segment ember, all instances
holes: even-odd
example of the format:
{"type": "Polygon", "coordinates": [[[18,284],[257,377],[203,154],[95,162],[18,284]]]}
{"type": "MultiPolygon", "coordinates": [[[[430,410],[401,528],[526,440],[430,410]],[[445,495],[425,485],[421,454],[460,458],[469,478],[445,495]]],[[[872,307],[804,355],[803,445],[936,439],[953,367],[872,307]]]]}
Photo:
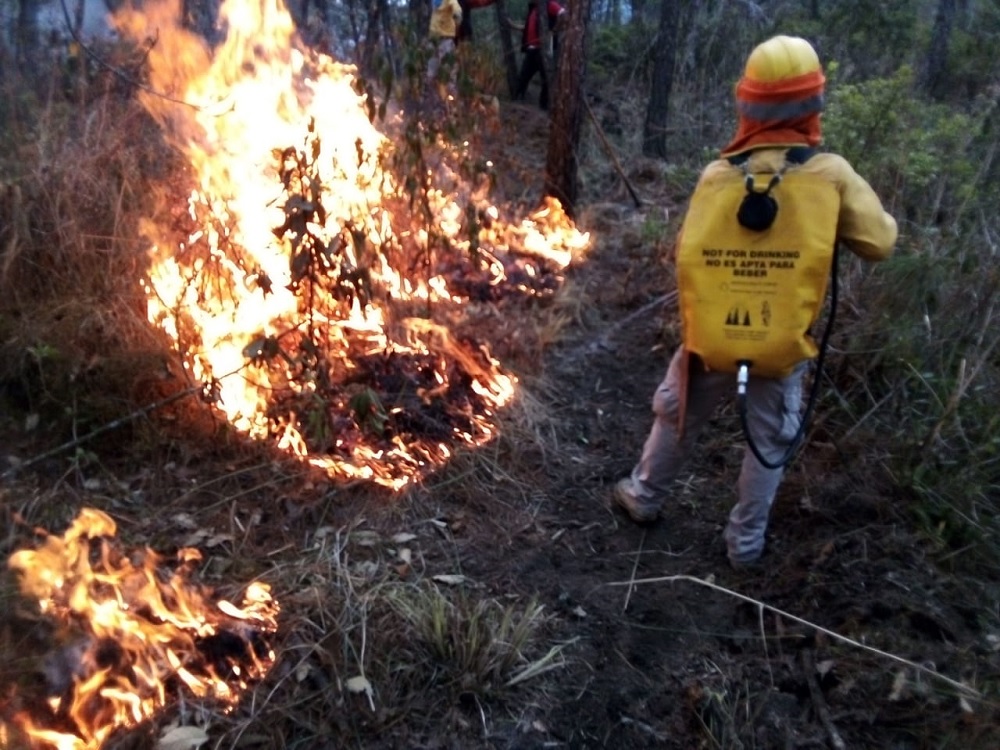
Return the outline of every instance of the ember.
{"type": "Polygon", "coordinates": [[[36,696],[19,695],[11,722],[38,746],[72,750],[97,749],[117,729],[137,724],[148,718],[184,690],[232,706],[249,684],[263,677],[275,658],[265,640],[275,630],[278,608],[265,584],[255,583],[247,588],[240,608],[226,601],[211,601],[210,591],[189,581],[193,565],[202,558],[195,548],[180,549],[172,566],[149,548],[126,555],[115,546],[116,523],[102,511],[84,508],[62,537],[47,535],[38,549],[17,551],[9,560],[9,567],[19,573],[21,593],[36,600],[41,615],[53,623],[60,645],[44,662],[36,696]]]}
{"type": "Polygon", "coordinates": [[[517,382],[490,354],[485,344],[452,334],[469,301],[486,302],[506,295],[547,296],[559,285],[561,271],[588,243],[553,200],[519,225],[505,223],[486,197],[490,165],[481,159],[470,177],[448,161],[474,162],[470,155],[436,142],[421,149],[441,154],[420,178],[397,179],[385,165],[401,162],[392,145],[371,123],[368,100],[358,93],[355,71],[299,44],[288,12],[280,0],[224,0],[219,21],[228,37],[215,49],[181,26],[178,0],[120,11],[115,24],[132,39],[156,38],[149,55],[151,88],[171,93],[171,100],[144,94],[144,103],[191,165],[194,180],[182,219],[145,227],[154,242],[146,287],[149,319],[171,337],[187,371],[237,430],[272,443],[336,476],[365,478],[397,489],[444,462],[457,446],[479,444],[494,436],[496,411],[511,400],[517,382]]]}

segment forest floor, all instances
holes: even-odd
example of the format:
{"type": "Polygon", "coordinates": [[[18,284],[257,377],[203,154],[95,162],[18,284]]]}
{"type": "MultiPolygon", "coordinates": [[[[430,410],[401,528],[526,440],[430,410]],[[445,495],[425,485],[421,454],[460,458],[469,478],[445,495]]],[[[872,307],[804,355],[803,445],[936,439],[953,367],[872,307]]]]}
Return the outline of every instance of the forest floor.
{"type": "MultiPolygon", "coordinates": [[[[126,539],[160,549],[195,524],[205,541],[226,532],[207,554],[214,577],[231,581],[272,578],[283,609],[274,671],[232,718],[195,716],[221,738],[213,747],[514,748],[995,748],[1000,742],[1000,587],[994,571],[936,558],[912,525],[902,499],[864,444],[823,435],[821,426],[789,469],[774,508],[762,567],[738,572],[728,566],[721,537],[745,444],[731,409],[722,408],[657,524],[639,528],[609,505],[611,486],[631,469],[650,425],[650,400],[678,338],[671,277],[660,242],[647,236],[651,215],[677,211],[684,196],[669,196],[642,165],[629,165],[629,174],[648,204],[637,210],[613,175],[605,175],[603,200],[584,207],[579,223],[594,239],[587,256],[568,270],[564,293],[546,308],[507,310],[514,324],[536,314],[559,328],[548,344],[493,340],[496,356],[511,355],[523,392],[510,432],[399,497],[358,486],[332,487],[320,476],[254,446],[122,440],[113,436],[95,446],[99,471],[56,459],[3,482],[0,503],[9,526],[0,553],[24,544],[32,525],[61,529],[70,509],[94,504],[115,516],[126,539]],[[389,618],[358,614],[358,601],[393,579],[432,581],[437,575],[449,592],[506,608],[535,600],[544,608],[527,656],[545,666],[538,675],[498,690],[439,686],[429,672],[408,693],[385,686],[411,665],[395,646],[389,618]],[[321,583],[332,568],[316,548],[322,530],[337,541],[343,565],[369,561],[370,585],[321,583]],[[344,691],[352,660],[367,666],[372,695],[344,691]],[[406,539],[413,565],[399,567],[399,539],[406,539]],[[965,695],[933,672],[978,691],[965,695]],[[367,617],[367,645],[352,617],[367,617]]],[[[521,180],[542,166],[547,118],[530,104],[505,105],[495,143],[501,192],[537,196],[540,185],[521,180]]],[[[32,645],[22,612],[7,604],[0,631],[2,652],[22,656],[3,667],[4,684],[14,682],[32,645]]],[[[10,418],[5,421],[5,454],[27,458],[45,449],[43,437],[10,418]]],[[[154,728],[121,737],[114,747],[153,747],[154,728]]]]}

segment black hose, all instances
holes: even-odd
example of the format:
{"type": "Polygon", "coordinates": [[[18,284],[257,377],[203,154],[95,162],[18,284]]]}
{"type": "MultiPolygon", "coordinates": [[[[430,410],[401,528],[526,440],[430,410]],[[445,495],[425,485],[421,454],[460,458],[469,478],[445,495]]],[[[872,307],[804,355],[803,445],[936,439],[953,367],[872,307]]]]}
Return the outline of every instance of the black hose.
{"type": "Polygon", "coordinates": [[[836,313],[838,297],[838,275],[837,271],[839,247],[835,244],[831,267],[830,311],[827,323],[821,340],[816,362],[816,369],[806,406],[798,429],[784,455],[775,463],[764,458],[751,436],[747,420],[746,393],[746,385],[749,374],[749,364],[745,362],[739,363],[737,402],[741,425],[749,448],[760,463],[765,467],[771,469],[781,468],[788,464],[804,442],[805,435],[817,398],[825,356],[836,313]]]}

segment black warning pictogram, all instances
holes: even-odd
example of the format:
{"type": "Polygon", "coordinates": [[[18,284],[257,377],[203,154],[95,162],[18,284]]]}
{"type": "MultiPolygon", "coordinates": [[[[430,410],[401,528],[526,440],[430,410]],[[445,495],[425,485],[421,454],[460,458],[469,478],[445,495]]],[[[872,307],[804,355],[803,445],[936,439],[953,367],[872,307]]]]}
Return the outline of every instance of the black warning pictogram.
{"type": "Polygon", "coordinates": [[[742,326],[747,327],[752,325],[749,310],[735,306],[729,309],[726,318],[725,325],[730,326],[742,326]]]}
{"type": "Polygon", "coordinates": [[[771,309],[768,301],[765,300],[762,305],[761,310],[761,319],[765,327],[769,327],[771,318],[771,309]]]}

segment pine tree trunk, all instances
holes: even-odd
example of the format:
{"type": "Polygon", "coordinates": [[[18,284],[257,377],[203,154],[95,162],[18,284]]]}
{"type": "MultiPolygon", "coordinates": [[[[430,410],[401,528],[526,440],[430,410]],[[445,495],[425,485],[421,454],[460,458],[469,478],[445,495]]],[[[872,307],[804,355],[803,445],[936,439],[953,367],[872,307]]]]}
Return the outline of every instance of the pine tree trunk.
{"type": "Polygon", "coordinates": [[[15,53],[18,64],[26,68],[31,66],[30,62],[36,54],[38,46],[38,15],[41,4],[38,0],[22,0],[18,5],[14,39],[15,53]]]}
{"type": "Polygon", "coordinates": [[[432,4],[431,0],[408,0],[408,13],[410,22],[417,31],[421,39],[427,36],[432,9],[432,4]]]}
{"type": "Polygon", "coordinates": [[[661,0],[660,22],[655,49],[654,66],[649,99],[643,133],[643,155],[668,159],[666,129],[669,112],[669,103],[674,75],[679,17],[678,0],[661,0]]]}
{"type": "Polygon", "coordinates": [[[374,68],[375,54],[381,34],[382,13],[385,9],[385,0],[369,0],[367,11],[367,23],[365,27],[365,36],[363,44],[360,68],[366,73],[370,73],[374,68]]]}
{"type": "Polygon", "coordinates": [[[506,6],[505,0],[498,0],[494,3],[496,14],[499,38],[503,54],[505,71],[510,94],[512,98],[516,89],[518,71],[517,62],[506,6]]]}
{"type": "Polygon", "coordinates": [[[929,47],[925,59],[922,74],[922,87],[930,96],[941,99],[947,94],[947,82],[946,78],[948,57],[951,35],[957,10],[957,0],[939,0],[933,29],[929,47]]]}
{"type": "Polygon", "coordinates": [[[577,155],[584,110],[584,81],[586,65],[586,33],[591,11],[591,0],[576,0],[570,4],[567,12],[568,20],[560,40],[560,49],[554,87],[550,93],[552,113],[545,174],[545,195],[558,198],[569,216],[574,216],[578,197],[578,165],[577,155]]]}

